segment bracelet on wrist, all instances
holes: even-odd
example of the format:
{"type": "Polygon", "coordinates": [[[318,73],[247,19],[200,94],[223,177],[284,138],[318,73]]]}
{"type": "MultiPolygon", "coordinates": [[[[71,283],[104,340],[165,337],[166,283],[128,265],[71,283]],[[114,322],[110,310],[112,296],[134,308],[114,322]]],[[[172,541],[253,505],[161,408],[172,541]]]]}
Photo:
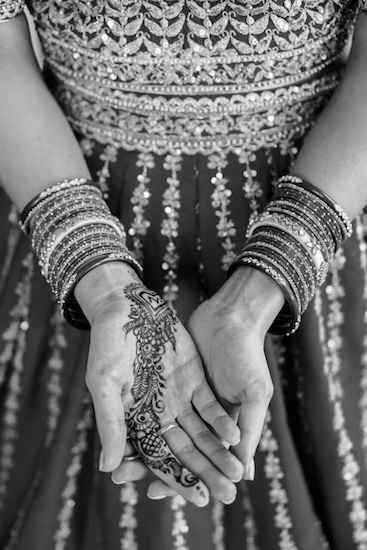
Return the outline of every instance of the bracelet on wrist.
{"type": "Polygon", "coordinates": [[[95,268],[105,263],[118,261],[130,265],[138,275],[142,277],[142,268],[126,247],[126,235],[124,227],[118,219],[112,215],[96,184],[88,180],[76,178],[58,183],[45,190],[27,204],[20,215],[20,223],[24,232],[30,236],[31,244],[39,263],[41,270],[57,299],[65,319],[73,326],[84,329],[91,328],[74,295],[75,286],[85,275],[95,268]]]}
{"type": "Polygon", "coordinates": [[[268,332],[277,334],[292,334],[299,326],[301,317],[315,293],[316,286],[324,283],[332,260],[337,250],[352,233],[352,225],[348,217],[339,205],[330,197],[309,183],[295,176],[283,176],[279,181],[273,196],[263,213],[250,221],[246,234],[247,241],[242,251],[229,269],[229,276],[239,265],[248,265],[269,275],[280,286],[285,298],[285,304],[268,332]]]}

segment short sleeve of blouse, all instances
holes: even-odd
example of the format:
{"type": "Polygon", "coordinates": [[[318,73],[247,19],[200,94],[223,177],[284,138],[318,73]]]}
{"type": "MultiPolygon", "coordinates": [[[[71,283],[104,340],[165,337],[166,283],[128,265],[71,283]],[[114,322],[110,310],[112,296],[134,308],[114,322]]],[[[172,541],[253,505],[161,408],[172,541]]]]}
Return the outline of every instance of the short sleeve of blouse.
{"type": "Polygon", "coordinates": [[[10,19],[22,12],[25,6],[25,0],[0,0],[0,22],[10,19]]]}

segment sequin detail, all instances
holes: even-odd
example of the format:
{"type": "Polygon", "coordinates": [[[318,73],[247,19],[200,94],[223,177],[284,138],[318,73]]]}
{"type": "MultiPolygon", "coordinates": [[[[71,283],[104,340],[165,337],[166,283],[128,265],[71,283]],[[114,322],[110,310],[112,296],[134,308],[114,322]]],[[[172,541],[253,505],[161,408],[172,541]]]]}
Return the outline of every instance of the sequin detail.
{"type": "Polygon", "coordinates": [[[138,501],[138,494],[134,483],[129,482],[121,488],[120,495],[120,500],[123,509],[120,520],[119,525],[123,532],[120,541],[120,546],[121,550],[138,550],[138,546],[136,536],[137,523],[136,512],[136,508],[138,501]]]}
{"type": "Polygon", "coordinates": [[[6,246],[6,250],[3,261],[3,265],[0,274],[0,292],[1,292],[5,283],[7,276],[9,272],[15,252],[17,243],[18,243],[22,233],[18,223],[18,215],[16,207],[12,206],[10,210],[8,218],[10,226],[6,246]]]}
{"type": "Polygon", "coordinates": [[[230,265],[236,258],[235,246],[232,239],[236,236],[236,229],[234,223],[231,218],[230,207],[230,198],[232,193],[230,189],[226,188],[226,183],[228,183],[228,179],[224,177],[223,171],[228,164],[225,154],[212,154],[208,159],[208,165],[209,169],[214,170],[215,174],[211,179],[211,183],[213,184],[214,190],[211,196],[212,202],[212,206],[218,219],[216,226],[218,233],[217,233],[219,240],[222,244],[224,251],[222,258],[222,270],[227,271],[230,265]]]}
{"type": "Polygon", "coordinates": [[[142,240],[151,224],[145,217],[145,210],[148,205],[151,194],[148,186],[150,182],[150,178],[148,174],[149,169],[153,169],[155,165],[154,156],[150,153],[140,153],[136,161],[136,166],[141,172],[137,177],[138,184],[134,189],[131,199],[132,209],[134,214],[134,218],[128,231],[128,235],[132,238],[132,247],[130,247],[133,252],[135,257],[138,261],[142,262],[143,258],[143,247],[142,240]]]}
{"type": "Polygon", "coordinates": [[[97,175],[98,182],[102,191],[104,199],[108,199],[109,194],[108,181],[110,174],[110,169],[109,171],[110,164],[116,162],[118,152],[116,148],[112,145],[108,145],[100,155],[100,159],[103,163],[102,167],[98,170],[97,175]]]}
{"type": "Polygon", "coordinates": [[[141,93],[149,86],[151,93],[165,93],[172,96],[183,95],[208,95],[216,85],[216,93],[246,93],[254,89],[285,86],[300,80],[300,73],[306,79],[328,66],[341,52],[349,33],[349,23],[358,7],[357,3],[295,0],[282,0],[276,3],[262,0],[247,5],[232,0],[160,2],[156,0],[109,0],[91,3],[87,0],[65,0],[61,3],[53,0],[33,0],[32,7],[47,57],[55,69],[67,68],[76,80],[105,82],[110,88],[141,93]]]}
{"type": "Polygon", "coordinates": [[[242,502],[244,513],[244,526],[246,546],[245,545],[246,550],[260,550],[256,542],[256,536],[257,532],[256,523],[254,517],[254,513],[246,484],[244,487],[244,492],[242,502]]]}
{"type": "Polygon", "coordinates": [[[260,204],[260,199],[262,196],[262,188],[260,182],[256,179],[257,171],[252,167],[252,163],[256,162],[256,157],[255,153],[250,153],[249,155],[245,155],[243,152],[238,160],[246,167],[243,172],[244,180],[243,189],[245,198],[249,201],[249,205],[251,210],[252,217],[256,216],[259,212],[260,204]]]}
{"type": "Polygon", "coordinates": [[[224,539],[224,526],[223,522],[224,510],[224,505],[218,501],[213,502],[212,512],[213,530],[212,537],[214,548],[216,550],[225,550],[224,539]]]}
{"type": "Polygon", "coordinates": [[[342,344],[341,329],[344,319],[342,302],[345,292],[340,279],[340,272],[345,264],[345,256],[342,248],[336,254],[330,270],[331,278],[330,283],[325,289],[328,300],[328,311],[326,320],[323,314],[321,293],[322,289],[318,288],[315,297],[315,309],[319,324],[319,339],[323,355],[323,371],[328,384],[329,398],[333,411],[333,428],[338,438],[338,453],[341,463],[340,471],[345,488],[346,498],[350,505],[349,520],[353,530],[353,537],[357,550],[366,550],[367,544],[367,531],[366,527],[367,513],[363,500],[364,490],[359,477],[360,467],[354,455],[353,444],[347,430],[343,402],[343,390],[339,374],[341,365],[340,349],[342,344]]]}
{"type": "Polygon", "coordinates": [[[25,6],[25,0],[0,0],[0,23],[13,18],[22,12],[25,6]]]}
{"type": "Polygon", "coordinates": [[[154,0],[111,0],[96,2],[63,0],[62,6],[52,0],[32,0],[33,13],[45,53],[46,65],[53,76],[56,96],[75,129],[100,142],[131,150],[149,151],[164,155],[180,149],[182,153],[190,154],[234,151],[245,146],[255,149],[278,142],[284,128],[291,135],[300,135],[300,120],[313,118],[316,97],[335,87],[337,79],[331,67],[341,55],[350,33],[357,8],[356,2],[299,0],[259,1],[247,5],[230,0],[162,2],[154,0]],[[320,76],[328,68],[329,76],[320,76]]]}
{"type": "Polygon", "coordinates": [[[264,469],[265,473],[265,477],[269,480],[270,490],[269,498],[274,507],[274,524],[279,533],[278,546],[279,550],[298,550],[294,541],[292,533],[292,522],[289,510],[289,501],[288,496],[282,482],[284,475],[279,457],[277,456],[278,444],[273,434],[270,426],[271,418],[270,410],[268,412],[259,446],[259,448],[265,455],[265,464],[264,469]]]}
{"type": "Polygon", "coordinates": [[[179,258],[176,247],[175,240],[178,238],[180,201],[180,181],[177,173],[182,169],[181,163],[182,159],[181,154],[176,152],[176,154],[167,156],[164,161],[163,166],[165,170],[170,171],[170,176],[167,177],[167,187],[163,194],[162,204],[164,208],[165,217],[162,222],[161,227],[161,234],[168,240],[163,258],[162,267],[164,273],[165,285],[163,289],[163,299],[167,302],[171,309],[175,310],[174,302],[176,301],[179,289],[177,283],[177,270],[179,258]]]}
{"type": "Polygon", "coordinates": [[[177,495],[171,499],[171,508],[173,515],[172,529],[171,531],[173,539],[173,550],[190,550],[187,544],[185,535],[188,533],[189,529],[185,516],[184,512],[184,508],[186,505],[186,501],[181,495],[177,495]]]}
{"type": "MultiPolygon", "coordinates": [[[[364,320],[363,318],[365,329],[363,343],[363,350],[361,359],[361,363],[363,367],[361,379],[361,396],[360,400],[361,422],[361,429],[362,445],[365,454],[366,468],[367,466],[367,307],[365,307],[364,320]]],[[[356,233],[359,245],[360,259],[360,264],[364,278],[363,299],[367,305],[367,241],[366,243],[367,235],[367,217],[366,213],[364,213],[356,218],[356,233]]]]}
{"type": "Polygon", "coordinates": [[[17,514],[17,517],[10,534],[8,543],[4,550],[12,550],[16,546],[18,538],[29,508],[39,487],[39,484],[42,479],[44,466],[44,460],[47,456],[47,452],[51,448],[59,421],[61,413],[61,402],[63,393],[61,376],[63,372],[64,362],[62,357],[62,353],[66,346],[66,340],[64,332],[65,326],[65,322],[60,312],[59,307],[55,304],[54,312],[51,318],[51,325],[53,329],[53,333],[49,341],[50,356],[47,362],[47,369],[49,373],[49,379],[47,383],[47,391],[48,397],[47,404],[48,408],[47,421],[47,431],[44,440],[44,446],[39,456],[38,466],[26,496],[17,514]]]}
{"type": "Polygon", "coordinates": [[[71,531],[71,524],[74,513],[74,508],[76,505],[76,497],[79,473],[81,472],[83,460],[83,456],[88,447],[88,443],[87,439],[88,431],[93,427],[93,417],[90,399],[86,398],[83,403],[84,407],[83,414],[77,426],[77,436],[76,441],[71,450],[71,460],[70,465],[66,472],[66,483],[61,495],[62,505],[57,517],[58,521],[58,526],[55,532],[54,538],[55,544],[55,550],[65,550],[71,531]]]}
{"type": "Polygon", "coordinates": [[[10,312],[10,323],[8,329],[2,334],[2,339],[5,343],[0,359],[0,386],[7,386],[6,391],[7,395],[4,401],[4,410],[1,421],[2,425],[0,464],[0,511],[3,506],[3,502],[8,490],[8,483],[11,477],[15,462],[16,443],[18,436],[17,426],[20,407],[20,400],[22,392],[22,379],[26,349],[29,312],[31,296],[31,286],[34,270],[33,254],[28,254],[23,262],[25,273],[15,289],[17,300],[10,312]],[[8,381],[7,376],[8,366],[11,361],[12,368],[8,381]]]}
{"type": "Polygon", "coordinates": [[[243,96],[191,99],[180,109],[181,99],[169,100],[162,98],[158,99],[163,103],[171,102],[174,107],[170,113],[168,106],[157,107],[158,100],[154,97],[146,96],[139,98],[140,105],[127,108],[115,99],[110,105],[107,95],[103,97],[85,98],[85,87],[80,90],[66,91],[59,87],[56,96],[74,129],[97,141],[130,150],[155,153],[161,155],[172,153],[179,149],[186,154],[193,155],[198,153],[209,155],[215,152],[221,153],[238,152],[245,147],[251,150],[274,146],[281,142],[294,141],[302,135],[319,110],[324,94],[333,92],[339,80],[339,74],[332,74],[301,84],[275,91],[256,92],[243,96]]]}

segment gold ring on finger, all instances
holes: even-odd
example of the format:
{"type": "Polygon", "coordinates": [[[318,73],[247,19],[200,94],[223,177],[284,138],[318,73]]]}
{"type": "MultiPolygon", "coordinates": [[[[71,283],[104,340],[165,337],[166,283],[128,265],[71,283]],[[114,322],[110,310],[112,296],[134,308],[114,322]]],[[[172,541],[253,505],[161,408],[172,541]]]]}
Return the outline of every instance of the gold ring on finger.
{"type": "Polygon", "coordinates": [[[179,427],[179,424],[176,422],[172,422],[168,424],[164,426],[163,426],[158,430],[158,434],[162,435],[171,429],[178,427],[179,427]]]}
{"type": "Polygon", "coordinates": [[[125,456],[123,459],[123,462],[128,462],[136,460],[140,458],[140,455],[137,453],[134,454],[129,456],[125,456]]]}

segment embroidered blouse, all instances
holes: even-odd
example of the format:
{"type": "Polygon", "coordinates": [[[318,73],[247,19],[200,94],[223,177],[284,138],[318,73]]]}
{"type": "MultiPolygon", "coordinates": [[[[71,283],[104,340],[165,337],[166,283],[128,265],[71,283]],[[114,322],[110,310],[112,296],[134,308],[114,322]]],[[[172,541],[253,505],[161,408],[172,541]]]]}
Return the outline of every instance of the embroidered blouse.
{"type": "MultiPolygon", "coordinates": [[[[129,149],[148,150],[161,154],[178,150],[191,154],[199,152],[207,154],[218,149],[236,152],[244,146],[257,148],[279,142],[281,130],[287,128],[294,137],[307,113],[312,99],[324,92],[334,88],[338,80],[337,65],[350,35],[358,6],[358,0],[254,0],[247,2],[232,0],[181,0],[175,1],[135,0],[31,0],[27,3],[34,18],[45,55],[45,69],[51,76],[52,86],[74,129],[105,143],[112,143],[129,149]]],[[[0,20],[15,16],[23,9],[25,2],[21,0],[0,0],[0,20]]]]}

